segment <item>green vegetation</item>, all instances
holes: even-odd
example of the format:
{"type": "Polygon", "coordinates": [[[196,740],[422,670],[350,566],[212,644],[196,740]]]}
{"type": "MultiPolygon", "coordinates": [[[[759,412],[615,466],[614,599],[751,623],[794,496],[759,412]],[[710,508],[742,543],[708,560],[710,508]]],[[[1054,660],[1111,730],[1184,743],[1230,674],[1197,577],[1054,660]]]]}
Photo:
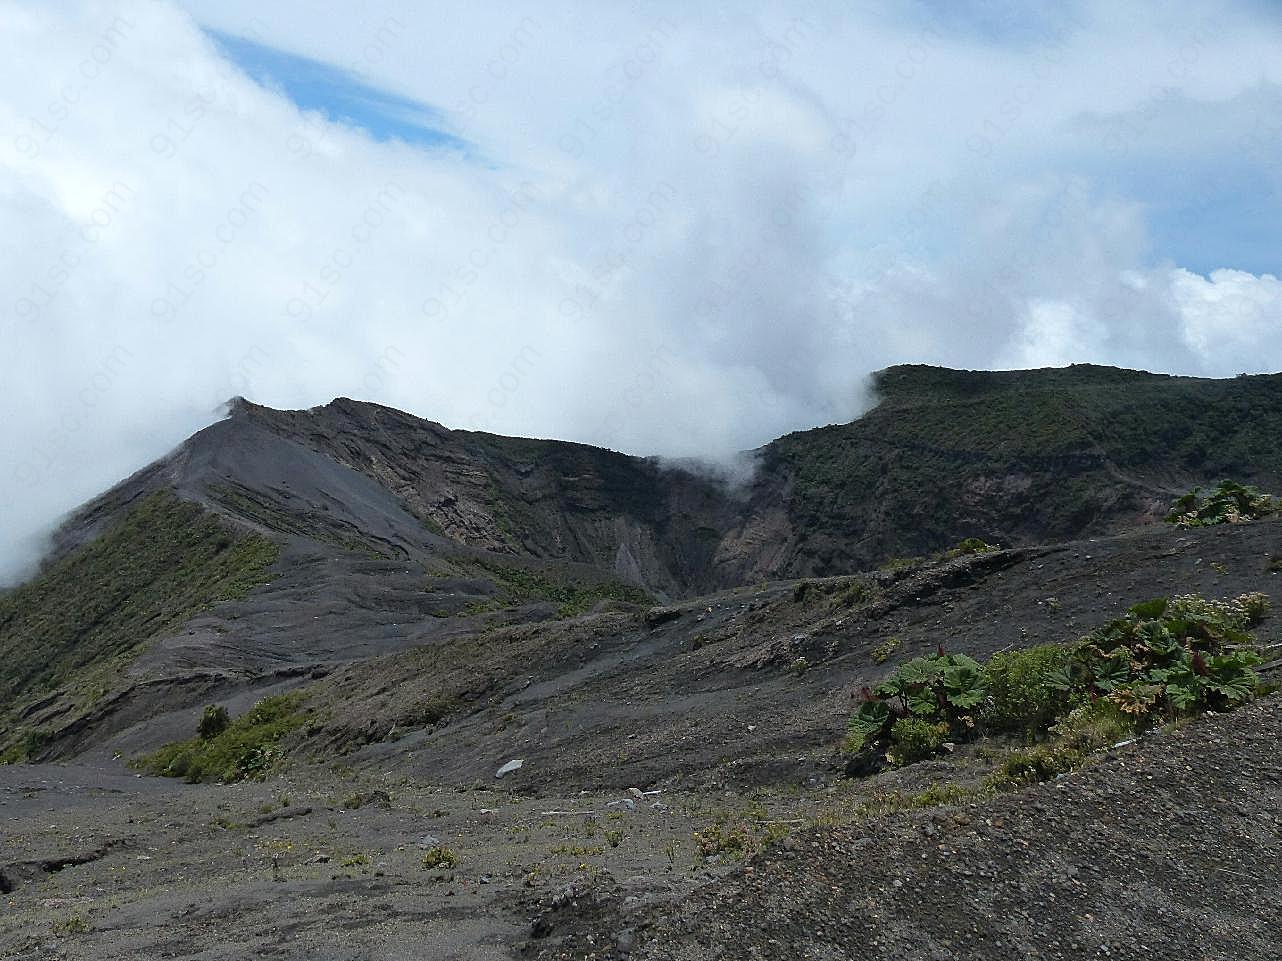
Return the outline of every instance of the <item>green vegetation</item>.
{"type": "Polygon", "coordinates": [[[757,836],[748,826],[741,824],[730,825],[719,823],[715,823],[693,835],[699,854],[706,858],[721,857],[737,860],[757,850],[759,843],[757,836]]]}
{"type": "Polygon", "coordinates": [[[1001,550],[1000,546],[990,544],[978,538],[968,537],[947,549],[935,552],[927,556],[895,557],[882,563],[878,568],[883,572],[893,574],[910,571],[923,566],[948,562],[963,557],[992,553],[1001,550]]]}
{"type": "Polygon", "coordinates": [[[1282,434],[1282,376],[1265,376],[1218,380],[1171,377],[1080,365],[1066,369],[1029,372],[964,372],[917,366],[891,368],[875,378],[880,404],[857,421],[788,435],[763,450],[763,470],[790,481],[789,517],[804,540],[803,556],[822,563],[815,570],[841,570],[909,555],[927,556],[956,541],[956,520],[964,516],[975,532],[1018,543],[1063,539],[1131,518],[1144,507],[1143,487],[1180,474],[1212,482],[1252,465],[1253,477],[1282,477],[1282,449],[1274,440],[1282,434]],[[839,543],[833,531],[864,531],[859,543],[839,543]]]}
{"type": "Polygon", "coordinates": [[[970,802],[991,794],[991,790],[983,788],[973,788],[958,784],[946,782],[932,785],[920,792],[913,794],[897,791],[880,791],[872,793],[844,817],[829,816],[820,818],[818,823],[841,823],[851,819],[856,822],[901,812],[970,802]]]}
{"type": "Polygon", "coordinates": [[[1280,504],[1274,496],[1261,493],[1257,488],[1226,480],[1205,496],[1199,487],[1179,498],[1174,503],[1165,521],[1183,527],[1203,527],[1257,520],[1278,512],[1280,504]]]}
{"type": "Polygon", "coordinates": [[[225,707],[218,705],[210,705],[205,708],[197,728],[199,738],[203,740],[209,740],[221,734],[229,727],[231,722],[229,713],[225,707]]]}
{"type": "Polygon", "coordinates": [[[50,924],[51,932],[58,936],[67,936],[85,934],[92,930],[91,925],[80,913],[73,913],[62,918],[53,920],[50,924]]]}
{"type": "Polygon", "coordinates": [[[902,640],[898,637],[892,637],[885,640],[873,648],[871,652],[871,656],[873,661],[878,664],[883,664],[897,651],[902,647],[902,640]]]}
{"type": "MultiPolygon", "coordinates": [[[[67,691],[83,704],[103,694],[121,668],[153,637],[174,627],[218,601],[241,598],[266,580],[280,550],[273,541],[233,529],[218,517],[166,490],[149,495],[104,534],[51,564],[30,581],[0,596],[0,704],[16,706],[24,699],[57,690],[67,691]]],[[[8,724],[8,761],[32,755],[17,748],[17,740],[39,739],[40,733],[8,724]]]]}
{"type": "Polygon", "coordinates": [[[970,537],[963,540],[953,547],[942,553],[940,560],[951,560],[959,557],[984,554],[1000,550],[999,546],[989,544],[981,539],[970,537]]]}
{"type": "Polygon", "coordinates": [[[586,613],[600,602],[608,600],[637,605],[653,606],[654,600],[642,589],[613,580],[591,581],[573,579],[563,575],[498,564],[488,561],[455,564],[465,572],[492,580],[499,591],[493,600],[472,604],[464,614],[478,614],[536,602],[556,603],[558,618],[576,617],[586,613]]]}
{"type": "Polygon", "coordinates": [[[992,656],[985,666],[989,694],[992,700],[986,711],[986,720],[990,730],[1035,736],[1048,729],[1065,708],[1067,695],[1062,683],[1050,683],[1061,678],[1068,665],[1070,651],[1062,645],[1048,644],[1026,649],[1001,652],[992,656]]]}
{"type": "Polygon", "coordinates": [[[442,846],[437,846],[427,850],[422,857],[422,866],[429,870],[447,870],[456,868],[458,864],[457,854],[452,849],[442,846]]]}
{"type": "Polygon", "coordinates": [[[934,756],[948,739],[950,730],[948,723],[933,723],[918,717],[900,717],[891,725],[890,733],[894,762],[898,764],[910,764],[934,756]]]}
{"type": "Polygon", "coordinates": [[[1135,723],[1107,699],[1098,699],[1074,709],[1058,723],[1050,727],[1051,741],[1011,752],[986,779],[985,785],[995,790],[1003,790],[1048,780],[1079,769],[1087,764],[1094,752],[1132,738],[1135,733],[1135,723]]]}
{"type": "Polygon", "coordinates": [[[915,658],[901,665],[890,677],[873,691],[866,691],[864,701],[850,720],[845,748],[856,753],[869,744],[881,744],[891,739],[897,748],[894,756],[899,763],[910,763],[930,755],[951,737],[964,738],[975,728],[977,714],[987,695],[987,678],[980,664],[966,655],[945,654],[941,652],[935,655],[915,658]]]}
{"type": "Polygon", "coordinates": [[[693,835],[697,851],[704,858],[722,857],[731,860],[739,860],[762,849],[779,843],[790,834],[787,825],[775,822],[758,825],[760,831],[746,823],[717,822],[693,835]]]}
{"type": "Polygon", "coordinates": [[[131,762],[131,766],[146,773],[170,777],[181,777],[192,783],[205,782],[231,783],[250,779],[262,780],[282,756],[279,746],[281,740],[303,726],[310,718],[303,694],[297,692],[264,699],[217,734],[208,738],[199,735],[191,740],[173,743],[131,762]]]}
{"type": "Polygon", "coordinates": [[[1050,740],[1012,754],[993,776],[993,786],[1030,783],[1079,767],[1093,751],[1162,723],[1171,723],[1209,711],[1230,711],[1262,691],[1260,677],[1251,669],[1260,661],[1250,629],[1269,614],[1269,598],[1256,592],[1228,601],[1214,601],[1191,595],[1145,602],[1069,646],[1045,645],[1026,650],[998,653],[985,666],[964,655],[942,653],[913,659],[899,666],[885,682],[869,691],[848,722],[846,751],[883,753],[892,763],[907,764],[936,754],[945,742],[970,740],[986,734],[1015,733],[1030,741],[1050,740]]]}
{"type": "Polygon", "coordinates": [[[697,854],[705,859],[721,857],[727,860],[739,860],[765,848],[782,842],[790,833],[789,822],[773,820],[767,808],[758,800],[752,800],[739,810],[722,808],[713,811],[714,821],[705,828],[692,834],[697,854]]]}

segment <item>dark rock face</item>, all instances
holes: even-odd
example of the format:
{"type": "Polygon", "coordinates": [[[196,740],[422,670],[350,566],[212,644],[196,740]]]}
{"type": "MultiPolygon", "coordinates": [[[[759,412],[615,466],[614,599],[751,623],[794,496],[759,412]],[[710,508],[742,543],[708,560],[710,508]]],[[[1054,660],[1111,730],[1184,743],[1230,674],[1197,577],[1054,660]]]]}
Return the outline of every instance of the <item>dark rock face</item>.
{"type": "Polygon", "coordinates": [[[1227,477],[1282,488],[1282,375],[1213,381],[1082,366],[1063,370],[987,373],[901,366],[877,375],[880,404],[854,423],[787,435],[752,453],[758,470],[747,486],[733,490],[704,473],[578,444],[455,431],[389,408],[345,399],[308,411],[276,411],[236,399],[228,417],[81,512],[60,535],[60,547],[82,542],[142,490],[167,484],[232,516],[280,534],[396,557],[420,557],[458,548],[558,564],[584,564],[662,597],[685,597],[774,578],[835,575],[949,547],[968,535],[1014,547],[1128,530],[1163,517],[1173,495],[1227,477]]]}

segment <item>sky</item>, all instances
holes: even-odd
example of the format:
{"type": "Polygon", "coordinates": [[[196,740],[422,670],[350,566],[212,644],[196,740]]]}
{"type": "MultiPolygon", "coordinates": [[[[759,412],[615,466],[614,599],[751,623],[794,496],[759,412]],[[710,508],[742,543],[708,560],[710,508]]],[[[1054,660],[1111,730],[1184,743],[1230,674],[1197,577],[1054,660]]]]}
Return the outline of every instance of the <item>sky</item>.
{"type": "Polygon", "coordinates": [[[60,516],[216,420],[227,397],[301,409],[344,395],[388,404],[454,427],[581,441],[635,453],[718,460],[792,430],[853,419],[871,403],[866,375],[895,362],[1000,369],[1091,362],[1213,377],[1282,369],[1282,56],[1282,5],[1263,2],[822,2],[366,3],[222,0],[0,0],[0,583],[24,575],[60,516]]]}

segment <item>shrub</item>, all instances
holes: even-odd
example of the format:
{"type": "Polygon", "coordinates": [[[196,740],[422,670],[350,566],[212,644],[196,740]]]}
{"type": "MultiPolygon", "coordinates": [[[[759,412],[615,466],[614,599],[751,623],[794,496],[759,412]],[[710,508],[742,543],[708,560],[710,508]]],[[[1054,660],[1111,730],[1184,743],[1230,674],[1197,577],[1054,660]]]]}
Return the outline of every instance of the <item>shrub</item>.
{"type": "Polygon", "coordinates": [[[148,773],[172,777],[183,777],[190,782],[216,782],[230,783],[252,779],[262,779],[281,756],[277,746],[284,737],[301,727],[307,720],[303,695],[293,693],[265,698],[243,715],[230,722],[223,731],[207,739],[200,737],[167,745],[152,753],[135,759],[130,766],[148,773]]]}
{"type": "Polygon", "coordinates": [[[1271,610],[1271,602],[1268,596],[1260,592],[1253,592],[1239,596],[1234,603],[1239,606],[1246,618],[1248,627],[1257,625],[1267,618],[1271,610]]]}
{"type": "Polygon", "coordinates": [[[1208,494],[1203,495],[1199,487],[1179,498],[1173,504],[1165,521],[1183,527],[1199,527],[1256,520],[1277,512],[1279,508],[1277,499],[1271,495],[1262,494],[1257,488],[1226,480],[1208,494]]]}
{"type": "Polygon", "coordinates": [[[878,592],[876,583],[860,578],[856,578],[837,592],[832,605],[847,608],[864,604],[876,596],[878,592]]]}
{"type": "Polygon", "coordinates": [[[979,538],[973,537],[968,537],[944,553],[943,558],[949,560],[964,556],[984,554],[1000,550],[999,546],[989,544],[979,538]]]}
{"type": "Polygon", "coordinates": [[[999,653],[990,658],[985,667],[990,703],[985,713],[985,724],[993,730],[1034,736],[1045,731],[1067,707],[1069,651],[1061,645],[1048,644],[1027,649],[999,653]]]}
{"type": "Polygon", "coordinates": [[[1061,744],[1041,745],[1012,752],[993,774],[986,779],[986,784],[993,788],[1004,789],[1029,785],[1046,781],[1080,768],[1087,757],[1082,751],[1061,744]]]}
{"type": "Polygon", "coordinates": [[[842,748],[849,753],[857,753],[867,745],[882,739],[887,735],[894,720],[889,704],[884,700],[874,697],[869,689],[865,689],[865,699],[849,719],[846,738],[842,748]]]}
{"type": "Polygon", "coordinates": [[[714,823],[702,831],[695,832],[693,836],[700,855],[706,858],[721,856],[733,860],[738,860],[756,851],[759,845],[758,839],[752,830],[745,824],[727,825],[714,823]]]}
{"type": "Polygon", "coordinates": [[[941,651],[936,655],[915,658],[900,666],[889,679],[874,689],[875,696],[897,700],[901,713],[948,724],[950,728],[974,727],[973,715],[987,696],[987,683],[982,666],[965,654],[945,654],[941,651]]]}
{"type": "Polygon", "coordinates": [[[1093,752],[1109,747],[1135,735],[1134,722],[1112,702],[1101,699],[1074,709],[1049,730],[1055,739],[1050,743],[1012,752],[986,780],[986,786],[997,789],[1007,789],[1043,782],[1084,767],[1093,752]]]}
{"type": "Polygon", "coordinates": [[[885,663],[902,645],[901,639],[897,637],[892,637],[876,645],[871,652],[871,656],[874,662],[878,664],[885,663]]]}
{"type": "Polygon", "coordinates": [[[1261,595],[1246,595],[1225,603],[1188,595],[1138,604],[1127,614],[1083,638],[1073,650],[1070,671],[1073,687],[1088,697],[1104,697],[1141,725],[1161,716],[1170,720],[1182,714],[1231,709],[1254,696],[1260,680],[1251,668],[1260,661],[1248,628],[1267,611],[1268,601],[1261,595]]]}
{"type": "Polygon", "coordinates": [[[81,914],[76,913],[63,918],[50,921],[51,931],[56,935],[74,935],[85,934],[92,930],[91,926],[81,914]]]}
{"type": "Polygon", "coordinates": [[[1261,661],[1250,628],[1267,616],[1270,606],[1267,596],[1253,592],[1225,602],[1189,595],[1145,601],[1070,646],[1049,645],[994,655],[984,667],[965,655],[938,655],[908,660],[876,689],[865,688],[863,701],[849,719],[844,749],[858,756],[846,764],[849,774],[868,773],[880,766],[872,751],[894,745],[889,757],[902,765],[932,755],[946,739],[965,740],[981,730],[1019,732],[1032,739],[1050,733],[1057,742],[1044,750],[1013,754],[1012,769],[998,774],[1011,783],[1026,783],[1060,771],[1055,765],[1076,763],[1073,757],[1119,741],[1161,720],[1170,722],[1209,710],[1228,711],[1267,691],[1252,668],[1261,661]]]}
{"type": "Polygon", "coordinates": [[[945,723],[932,723],[920,718],[906,717],[895,721],[891,728],[890,736],[893,747],[894,762],[900,765],[910,764],[930,757],[936,754],[949,735],[949,726],[945,723]]]}
{"type": "Polygon", "coordinates": [[[425,869],[432,870],[446,870],[456,868],[458,863],[458,857],[452,849],[442,846],[437,846],[427,850],[422,857],[422,864],[425,869]]]}
{"type": "Polygon", "coordinates": [[[203,740],[208,740],[217,736],[225,731],[230,726],[230,715],[225,707],[218,705],[211,705],[206,707],[197,727],[198,737],[203,740]]]}

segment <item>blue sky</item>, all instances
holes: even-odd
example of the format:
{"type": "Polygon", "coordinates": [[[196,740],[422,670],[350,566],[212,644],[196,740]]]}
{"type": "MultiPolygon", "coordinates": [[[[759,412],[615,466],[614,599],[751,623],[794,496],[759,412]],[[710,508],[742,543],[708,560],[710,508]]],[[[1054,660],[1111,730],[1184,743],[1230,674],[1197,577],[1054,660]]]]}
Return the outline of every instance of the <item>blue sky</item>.
{"type": "Polygon", "coordinates": [[[378,141],[398,141],[422,147],[466,149],[468,144],[445,130],[446,119],[438,109],[428,104],[368,84],[352,73],[337,66],[210,28],[207,32],[225,55],[257,82],[286,96],[301,109],[319,111],[329,120],[362,128],[378,141]]]}

